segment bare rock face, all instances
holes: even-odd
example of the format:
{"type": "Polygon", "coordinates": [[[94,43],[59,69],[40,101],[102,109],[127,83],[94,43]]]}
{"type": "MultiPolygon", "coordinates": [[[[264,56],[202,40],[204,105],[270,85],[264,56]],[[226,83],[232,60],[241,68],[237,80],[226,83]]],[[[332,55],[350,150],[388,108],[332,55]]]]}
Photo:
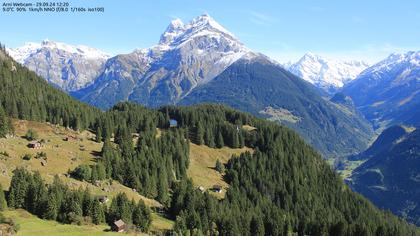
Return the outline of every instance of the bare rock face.
{"type": "Polygon", "coordinates": [[[234,62],[246,54],[250,52],[236,37],[221,26],[209,15],[205,14],[198,17],[187,24],[178,19],[171,22],[160,38],[159,44],[150,48],[138,50],[126,55],[119,55],[108,60],[102,73],[94,84],[74,94],[82,100],[104,108],[109,107],[121,100],[129,100],[150,106],[158,106],[164,104],[174,104],[184,97],[196,87],[209,82],[234,62]],[[114,100],[108,98],[110,96],[116,96],[114,100]]]}
{"type": "Polygon", "coordinates": [[[8,50],[10,55],[16,60],[35,72],[40,76],[46,79],[48,82],[61,89],[68,92],[78,90],[89,85],[98,77],[102,70],[105,62],[110,56],[96,49],[95,49],[84,46],[73,46],[48,40],[44,40],[41,44],[33,43],[28,43],[22,47],[8,50]]]}
{"type": "Polygon", "coordinates": [[[367,118],[374,124],[379,127],[384,126],[386,127],[393,124],[407,124],[416,126],[420,126],[420,109],[417,109],[420,105],[420,51],[411,51],[400,54],[393,54],[364,71],[357,78],[346,85],[343,89],[343,93],[350,96],[353,100],[355,104],[367,118]]]}

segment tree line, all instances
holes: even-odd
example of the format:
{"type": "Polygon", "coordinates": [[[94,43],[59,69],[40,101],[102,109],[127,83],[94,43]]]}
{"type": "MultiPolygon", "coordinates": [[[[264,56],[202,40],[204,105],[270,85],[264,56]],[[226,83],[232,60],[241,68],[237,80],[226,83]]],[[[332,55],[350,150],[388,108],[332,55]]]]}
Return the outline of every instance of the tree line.
{"type": "MultiPolygon", "coordinates": [[[[100,110],[83,103],[76,101],[68,95],[61,91],[53,88],[43,79],[39,77],[33,72],[11,59],[7,54],[4,49],[0,49],[0,118],[3,118],[2,114],[6,114],[10,118],[48,122],[61,125],[65,127],[69,127],[75,130],[81,130],[91,128],[96,118],[101,112],[100,110]]],[[[4,127],[1,122],[0,127],[4,127]]]]}
{"type": "MultiPolygon", "coordinates": [[[[125,223],[133,225],[143,232],[147,232],[151,222],[151,214],[150,210],[141,200],[136,203],[134,200],[129,200],[125,193],[119,193],[113,198],[109,208],[100,202],[98,198],[93,196],[88,189],[89,188],[73,190],[66,185],[56,176],[51,184],[46,185],[38,172],[31,173],[23,168],[18,168],[14,170],[7,198],[7,205],[11,208],[20,208],[25,209],[31,213],[36,215],[43,219],[54,220],[64,223],[73,224],[91,223],[98,224],[107,223],[111,225],[115,221],[121,219],[125,221],[125,223]]],[[[1,202],[1,194],[0,196],[0,204],[1,202]]]]}
{"type": "MultiPolygon", "coordinates": [[[[0,60],[0,103],[7,117],[49,122],[77,129],[89,129],[96,133],[96,141],[104,143],[98,163],[92,166],[80,166],[72,172],[72,176],[93,182],[97,180],[112,178],[148,197],[156,199],[164,204],[169,214],[176,222],[174,230],[176,234],[245,235],[287,235],[294,232],[300,235],[417,235],[419,230],[388,213],[379,210],[362,197],[352,192],[317,153],[292,131],[273,122],[265,121],[220,105],[208,104],[185,107],[168,106],[157,109],[149,109],[131,103],[122,103],[105,112],[76,101],[64,93],[53,88],[32,72],[17,64],[17,70],[12,69],[12,59],[0,60]],[[231,159],[225,167],[225,179],[230,186],[223,200],[218,200],[209,194],[198,191],[186,174],[189,164],[189,142],[217,148],[226,147],[236,148],[246,146],[254,149],[253,153],[246,153],[231,159]],[[169,128],[169,119],[176,119],[178,127],[169,128]],[[256,130],[249,131],[242,129],[243,124],[253,126],[256,130]]],[[[22,207],[41,217],[67,222],[89,216],[95,222],[102,222],[101,210],[93,211],[83,205],[84,190],[70,190],[56,178],[52,184],[45,187],[38,173],[30,174],[18,168],[13,177],[8,199],[10,207],[22,207]]],[[[103,210],[107,222],[111,216],[124,218],[142,228],[138,215],[148,215],[121,195],[111,205],[111,209],[103,210]]]]}

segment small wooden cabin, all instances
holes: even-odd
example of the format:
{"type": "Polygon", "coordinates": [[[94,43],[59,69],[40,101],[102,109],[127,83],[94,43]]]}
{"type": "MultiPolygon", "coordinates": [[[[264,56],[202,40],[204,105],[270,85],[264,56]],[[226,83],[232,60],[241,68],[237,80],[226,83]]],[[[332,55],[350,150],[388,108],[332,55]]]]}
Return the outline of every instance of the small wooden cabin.
{"type": "Polygon", "coordinates": [[[112,226],[111,227],[113,231],[119,232],[123,232],[125,229],[126,225],[124,221],[120,219],[116,221],[112,224],[112,226]]]}

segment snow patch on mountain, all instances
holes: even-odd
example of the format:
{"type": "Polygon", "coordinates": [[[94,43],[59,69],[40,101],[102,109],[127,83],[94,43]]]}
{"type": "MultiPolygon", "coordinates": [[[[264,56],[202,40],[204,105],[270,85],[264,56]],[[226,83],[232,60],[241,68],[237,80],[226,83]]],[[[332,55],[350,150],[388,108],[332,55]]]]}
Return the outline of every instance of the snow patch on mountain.
{"type": "Polygon", "coordinates": [[[89,47],[84,45],[79,45],[75,46],[59,42],[51,41],[45,38],[41,43],[29,42],[25,43],[23,46],[12,49],[11,47],[7,49],[8,53],[17,61],[23,64],[27,58],[38,51],[43,48],[52,50],[54,49],[59,50],[73,54],[76,54],[87,59],[100,59],[107,60],[111,55],[94,48],[89,47]]]}
{"type": "Polygon", "coordinates": [[[414,52],[416,51],[411,51],[404,53],[394,53],[389,56],[385,59],[379,62],[366,70],[360,74],[360,77],[364,77],[368,75],[373,79],[377,79],[381,78],[383,74],[392,73],[394,71],[399,72],[393,76],[407,77],[403,75],[407,75],[410,74],[411,70],[416,69],[418,70],[418,67],[420,67],[420,51],[414,52]]]}
{"type": "Polygon", "coordinates": [[[21,47],[13,49],[7,49],[8,53],[17,61],[47,80],[50,83],[66,91],[74,91],[85,87],[93,82],[101,72],[104,64],[107,59],[110,58],[110,55],[97,49],[81,45],[75,46],[59,42],[45,40],[40,43],[27,43],[21,47]]]}
{"type": "Polygon", "coordinates": [[[364,70],[370,66],[367,63],[362,61],[342,61],[325,58],[311,53],[307,53],[298,61],[295,63],[282,65],[291,72],[330,94],[335,93],[347,83],[354,79],[364,70]]]}

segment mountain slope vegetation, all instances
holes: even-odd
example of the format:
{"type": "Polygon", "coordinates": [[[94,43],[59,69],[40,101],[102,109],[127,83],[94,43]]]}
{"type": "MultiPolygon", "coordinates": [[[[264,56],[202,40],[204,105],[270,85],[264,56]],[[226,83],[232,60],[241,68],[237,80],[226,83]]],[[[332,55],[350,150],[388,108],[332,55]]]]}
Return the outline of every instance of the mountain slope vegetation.
{"type": "Polygon", "coordinates": [[[99,110],[81,102],[75,100],[63,92],[52,88],[45,80],[39,77],[34,73],[11,59],[4,50],[0,50],[0,79],[0,101],[3,109],[8,116],[13,118],[53,123],[72,128],[76,130],[81,129],[86,129],[92,125],[96,117],[100,112],[99,110]]]}
{"type": "Polygon", "coordinates": [[[378,206],[385,209],[389,209],[396,214],[405,218],[411,222],[420,225],[420,182],[419,178],[420,168],[420,130],[417,129],[411,132],[406,132],[402,135],[398,134],[399,129],[392,127],[384,131],[385,135],[388,134],[388,139],[393,139],[395,142],[389,142],[380,150],[374,147],[368,150],[366,155],[361,155],[370,157],[366,162],[354,170],[350,180],[350,185],[353,189],[367,197],[378,206]],[[397,133],[391,137],[390,132],[397,133]]]}
{"type": "MultiPolygon", "coordinates": [[[[294,132],[287,128],[220,105],[198,105],[190,107],[179,107],[169,106],[156,109],[148,109],[134,104],[120,103],[104,113],[71,99],[66,95],[43,83],[40,95],[53,94],[55,101],[63,102],[51,105],[37,103],[20,115],[25,117],[58,123],[67,116],[65,112],[57,114],[59,119],[52,119],[52,109],[61,107],[67,112],[76,112],[67,115],[79,122],[69,123],[72,128],[90,127],[96,134],[95,141],[104,143],[98,162],[88,166],[81,167],[83,175],[77,175],[88,182],[110,180],[117,181],[150,198],[154,198],[163,204],[165,213],[175,220],[174,232],[180,234],[245,235],[287,235],[294,232],[300,235],[414,235],[419,233],[415,227],[390,214],[379,210],[361,196],[352,192],[314,149],[308,145],[294,132]],[[232,158],[227,162],[224,178],[230,186],[223,200],[219,200],[208,193],[199,191],[187,176],[189,164],[189,141],[199,145],[220,148],[224,147],[237,148],[248,147],[255,150],[252,154],[248,152],[232,158]],[[169,127],[169,119],[177,120],[177,127],[169,127]],[[46,114],[44,120],[32,114],[46,114]],[[133,142],[133,134],[138,134],[138,139],[133,142]],[[240,129],[250,125],[253,129],[240,129]],[[163,131],[159,136],[156,127],[163,131]],[[45,106],[49,108],[43,113],[45,106]]],[[[103,221],[101,211],[109,223],[121,218],[141,229],[148,229],[143,227],[148,215],[142,204],[131,201],[123,194],[119,194],[112,201],[110,207],[98,208],[96,202],[92,213],[82,199],[92,202],[88,193],[84,194],[83,190],[71,190],[57,179],[51,184],[45,185],[38,173],[19,168],[12,179],[8,195],[9,207],[22,207],[42,217],[68,223],[86,216],[103,221]]],[[[41,79],[21,67],[16,68],[18,76],[9,73],[12,61],[7,56],[0,65],[5,74],[1,74],[0,81],[14,80],[29,87],[36,87],[41,79]]],[[[0,90],[6,94],[18,94],[23,107],[32,103],[31,91],[22,85],[16,89],[12,86],[9,91],[0,90]]],[[[8,102],[8,97],[2,94],[2,106],[8,102]]]]}
{"type": "Polygon", "coordinates": [[[366,145],[372,134],[370,126],[358,113],[344,112],[333,104],[320,97],[313,86],[280,67],[272,63],[263,57],[250,60],[240,60],[232,65],[220,75],[208,83],[199,87],[182,100],[179,104],[192,104],[206,102],[222,103],[243,111],[279,122],[295,130],[300,134],[313,146],[327,157],[334,157],[346,154],[350,154],[365,149],[366,145]]]}
{"type": "Polygon", "coordinates": [[[159,43],[151,48],[136,50],[129,54],[117,55],[106,62],[103,71],[93,84],[70,94],[80,100],[103,109],[108,109],[119,102],[130,101],[150,107],[178,104],[191,104],[213,102],[222,103],[243,111],[250,112],[255,115],[277,121],[295,130],[327,158],[353,154],[367,148],[366,144],[373,135],[370,125],[359,113],[348,110],[343,111],[322,98],[315,86],[292,74],[264,55],[251,51],[237,38],[221,26],[212,18],[205,14],[184,25],[180,20],[173,20],[163,34],[159,43]],[[249,68],[255,69],[243,70],[232,73],[245,61],[251,61],[249,68]]]}

